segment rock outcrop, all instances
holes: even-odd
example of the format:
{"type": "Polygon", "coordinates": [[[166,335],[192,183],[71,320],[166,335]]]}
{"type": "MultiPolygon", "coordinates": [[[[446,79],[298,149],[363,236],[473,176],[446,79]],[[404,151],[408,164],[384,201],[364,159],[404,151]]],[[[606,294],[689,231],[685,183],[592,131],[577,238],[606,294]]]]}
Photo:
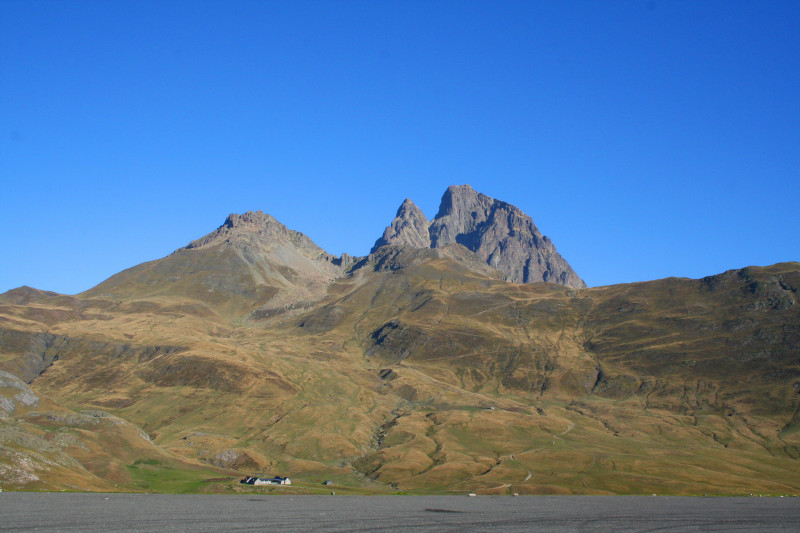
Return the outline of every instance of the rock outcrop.
{"type": "Polygon", "coordinates": [[[438,213],[432,221],[428,222],[423,213],[408,199],[401,205],[396,217],[373,248],[372,252],[387,245],[421,248],[438,248],[453,244],[460,244],[475,253],[488,264],[502,273],[506,280],[517,283],[548,282],[576,288],[586,288],[585,284],[558,252],[550,239],[542,235],[529,216],[513,205],[497,200],[473,190],[469,185],[450,186],[443,196],[438,213]]]}
{"type": "Polygon", "coordinates": [[[35,406],[39,403],[40,399],[31,388],[16,376],[7,372],[0,371],[0,416],[6,417],[14,414],[18,408],[22,408],[35,406]]]}
{"type": "Polygon", "coordinates": [[[383,236],[377,240],[370,253],[374,253],[378,249],[386,245],[408,246],[414,248],[431,248],[431,242],[429,234],[429,222],[423,213],[410,199],[406,199],[398,210],[395,218],[385,230],[383,236]]]}

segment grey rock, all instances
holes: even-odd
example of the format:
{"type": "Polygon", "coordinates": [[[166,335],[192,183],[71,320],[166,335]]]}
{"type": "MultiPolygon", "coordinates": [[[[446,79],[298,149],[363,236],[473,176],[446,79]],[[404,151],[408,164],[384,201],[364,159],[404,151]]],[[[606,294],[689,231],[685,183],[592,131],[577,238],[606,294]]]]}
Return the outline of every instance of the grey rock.
{"type": "Polygon", "coordinates": [[[403,203],[391,225],[387,227],[382,237],[376,241],[371,253],[387,245],[417,248],[440,248],[454,244],[460,244],[477,255],[487,264],[499,271],[507,281],[518,283],[545,282],[554,283],[576,288],[586,288],[585,284],[558,252],[548,237],[542,235],[529,216],[513,205],[497,200],[473,190],[469,185],[450,186],[443,195],[438,213],[429,224],[423,213],[409,199],[403,203]]]}
{"type": "Polygon", "coordinates": [[[361,258],[350,255],[346,253],[342,253],[341,257],[332,257],[331,262],[335,265],[340,266],[341,268],[346,270],[360,260],[361,258]]]}
{"type": "Polygon", "coordinates": [[[398,210],[395,218],[385,230],[383,236],[377,240],[370,253],[373,253],[380,248],[387,245],[406,246],[414,248],[431,248],[431,243],[429,232],[429,222],[423,213],[410,199],[406,199],[398,210]]]}
{"type": "Polygon", "coordinates": [[[16,410],[18,406],[28,407],[35,406],[39,403],[40,399],[29,386],[16,376],[8,372],[0,371],[0,416],[8,416],[13,414],[16,410]]]}
{"type": "Polygon", "coordinates": [[[492,212],[495,204],[505,204],[473,190],[468,184],[461,186],[450,186],[445,192],[441,200],[439,210],[430,226],[431,246],[435,248],[441,246],[457,242],[474,251],[476,245],[475,238],[482,232],[492,229],[486,227],[488,218],[492,212]]]}

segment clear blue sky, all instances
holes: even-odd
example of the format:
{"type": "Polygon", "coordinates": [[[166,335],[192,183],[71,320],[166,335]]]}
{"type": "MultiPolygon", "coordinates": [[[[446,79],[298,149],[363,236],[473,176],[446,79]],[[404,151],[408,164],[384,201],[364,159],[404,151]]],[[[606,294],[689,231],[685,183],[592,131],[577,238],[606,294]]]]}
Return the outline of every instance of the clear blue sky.
{"type": "Polygon", "coordinates": [[[464,184],[524,209],[590,286],[677,276],[700,277],[733,268],[800,259],[800,2],[712,1],[291,1],[176,2],[3,0],[0,4],[0,292],[23,285],[66,293],[82,292],[124,268],[165,255],[218,227],[229,213],[261,209],[333,253],[365,254],[408,196],[431,218],[447,185],[464,184]]]}

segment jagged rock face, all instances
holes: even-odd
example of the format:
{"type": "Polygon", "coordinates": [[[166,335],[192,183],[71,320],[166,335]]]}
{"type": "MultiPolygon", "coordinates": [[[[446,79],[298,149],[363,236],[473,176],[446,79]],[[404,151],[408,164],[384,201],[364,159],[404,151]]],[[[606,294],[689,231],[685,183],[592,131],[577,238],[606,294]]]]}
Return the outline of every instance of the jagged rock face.
{"type": "Polygon", "coordinates": [[[469,185],[449,187],[443,196],[439,211],[430,226],[431,244],[435,247],[457,242],[472,250],[505,275],[507,280],[518,283],[541,282],[550,282],[577,288],[585,288],[585,284],[558,253],[549,238],[541,234],[530,217],[511,204],[496,200],[475,191],[469,185]]]}
{"type": "Polygon", "coordinates": [[[408,246],[414,248],[431,248],[431,242],[428,228],[429,222],[423,213],[410,199],[406,199],[398,210],[395,218],[385,230],[383,236],[377,240],[370,253],[374,253],[378,249],[386,245],[408,246]]]}
{"type": "Polygon", "coordinates": [[[472,251],[504,275],[505,279],[516,283],[549,282],[576,288],[586,288],[585,284],[556,250],[549,238],[541,234],[529,216],[514,206],[477,192],[468,185],[449,187],[443,196],[437,216],[427,225],[427,232],[422,229],[427,221],[422,213],[410,200],[406,200],[398,211],[396,218],[373,247],[373,252],[384,245],[437,248],[457,243],[472,251]]]}
{"type": "Polygon", "coordinates": [[[479,228],[486,228],[486,222],[494,204],[502,204],[487,196],[475,191],[468,185],[462,186],[451,186],[445,192],[440,203],[439,211],[432,222],[429,229],[432,247],[436,247],[456,242],[460,243],[474,251],[474,239],[476,232],[479,228]]]}

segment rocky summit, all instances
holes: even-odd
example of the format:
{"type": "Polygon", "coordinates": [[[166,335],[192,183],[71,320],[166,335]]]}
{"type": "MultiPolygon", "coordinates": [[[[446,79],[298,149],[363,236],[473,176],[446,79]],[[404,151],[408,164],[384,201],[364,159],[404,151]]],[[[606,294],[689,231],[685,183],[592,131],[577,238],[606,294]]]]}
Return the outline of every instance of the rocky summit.
{"type": "Polygon", "coordinates": [[[465,246],[503,274],[505,280],[516,283],[549,282],[576,288],[586,288],[585,283],[559,254],[549,238],[542,235],[531,218],[515,206],[489,197],[474,190],[468,185],[449,187],[442,198],[438,213],[430,223],[419,208],[407,198],[400,207],[395,218],[375,244],[371,252],[388,245],[422,248],[436,248],[456,243],[465,246]]]}
{"type": "Polygon", "coordinates": [[[398,246],[407,246],[413,248],[431,248],[431,242],[429,231],[430,223],[423,213],[410,199],[406,199],[397,211],[395,218],[385,230],[383,236],[377,240],[370,253],[373,253],[383,246],[391,245],[398,246]]]}
{"type": "Polygon", "coordinates": [[[463,186],[449,187],[432,222],[408,199],[367,257],[334,256],[262,211],[230,215],[220,227],[167,256],[126,269],[79,295],[64,295],[23,286],[0,295],[0,489],[11,490],[328,494],[324,480],[335,484],[337,494],[709,494],[732,495],[800,493],[800,262],[734,269],[700,279],[678,278],[587,288],[524,212],[463,186]],[[243,476],[291,477],[292,486],[254,486],[238,483],[243,476]]]}

